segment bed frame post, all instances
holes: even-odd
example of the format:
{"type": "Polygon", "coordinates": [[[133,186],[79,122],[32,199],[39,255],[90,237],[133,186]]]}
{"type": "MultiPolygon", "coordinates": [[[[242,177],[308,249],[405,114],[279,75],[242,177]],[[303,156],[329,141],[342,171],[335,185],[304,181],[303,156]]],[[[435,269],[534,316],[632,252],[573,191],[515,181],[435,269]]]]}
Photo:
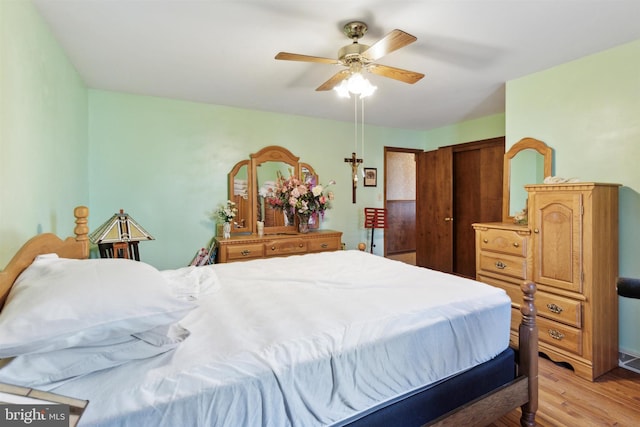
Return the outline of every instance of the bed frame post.
{"type": "Polygon", "coordinates": [[[60,256],[66,258],[83,259],[89,257],[90,242],[88,236],[89,230],[87,224],[88,220],[89,210],[86,206],[77,206],[74,210],[75,221],[76,225],[74,229],[75,237],[69,237],[63,241],[53,233],[43,233],[32,238],[23,245],[0,273],[0,309],[2,308],[12,286],[17,277],[31,264],[37,255],[48,253],[56,253],[60,256]]]}
{"type": "Polygon", "coordinates": [[[77,206],[74,210],[74,215],[76,219],[76,227],[74,228],[74,232],[76,236],[75,240],[79,242],[88,240],[89,229],[87,225],[88,221],[89,209],[85,206],[77,206]]]}
{"type": "Polygon", "coordinates": [[[524,375],[528,377],[528,390],[529,398],[528,402],[521,406],[522,414],[520,421],[521,427],[532,427],[536,425],[535,416],[538,406],[538,329],[535,321],[536,313],[536,309],[534,303],[534,295],[536,291],[536,285],[532,282],[524,282],[521,287],[523,294],[523,304],[521,305],[522,321],[519,327],[519,374],[524,375]]]}

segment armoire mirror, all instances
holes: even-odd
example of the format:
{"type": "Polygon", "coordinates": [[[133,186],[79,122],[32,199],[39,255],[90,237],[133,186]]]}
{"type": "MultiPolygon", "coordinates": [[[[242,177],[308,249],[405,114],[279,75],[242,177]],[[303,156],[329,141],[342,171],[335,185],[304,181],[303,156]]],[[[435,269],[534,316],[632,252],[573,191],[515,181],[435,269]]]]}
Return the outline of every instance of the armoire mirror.
{"type": "Polygon", "coordinates": [[[527,195],[524,185],[542,183],[544,178],[552,174],[552,149],[543,142],[533,138],[523,138],[515,144],[505,153],[504,160],[503,191],[503,221],[508,222],[513,221],[514,215],[526,207],[527,195]]]}
{"type": "Polygon", "coordinates": [[[232,233],[255,233],[257,221],[264,221],[264,234],[285,233],[295,233],[297,229],[295,224],[289,224],[284,214],[267,206],[267,200],[280,172],[285,178],[292,174],[304,180],[310,176],[317,178],[315,170],[307,163],[300,163],[299,158],[283,147],[277,146],[268,146],[255,153],[250,155],[250,159],[238,162],[229,173],[229,199],[235,202],[238,212],[232,233]]]}

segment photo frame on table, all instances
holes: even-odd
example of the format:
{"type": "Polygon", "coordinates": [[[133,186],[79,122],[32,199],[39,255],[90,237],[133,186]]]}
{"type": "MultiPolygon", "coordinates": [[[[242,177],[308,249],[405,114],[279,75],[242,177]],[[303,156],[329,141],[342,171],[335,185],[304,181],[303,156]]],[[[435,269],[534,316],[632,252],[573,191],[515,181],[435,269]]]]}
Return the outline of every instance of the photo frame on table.
{"type": "Polygon", "coordinates": [[[376,187],[377,185],[377,168],[364,168],[364,186],[367,187],[376,187]]]}

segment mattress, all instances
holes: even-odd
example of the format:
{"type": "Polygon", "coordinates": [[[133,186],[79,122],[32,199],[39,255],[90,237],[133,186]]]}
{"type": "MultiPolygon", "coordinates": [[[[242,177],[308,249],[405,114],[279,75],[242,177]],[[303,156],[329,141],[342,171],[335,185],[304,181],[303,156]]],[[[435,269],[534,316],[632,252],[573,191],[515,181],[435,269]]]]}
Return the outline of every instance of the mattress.
{"type": "Polygon", "coordinates": [[[198,299],[199,305],[180,324],[192,333],[177,349],[159,356],[76,378],[53,390],[57,393],[87,399],[90,403],[81,420],[81,425],[111,426],[304,426],[339,425],[356,414],[464,371],[491,359],[509,346],[510,300],[503,290],[478,282],[390,260],[359,251],[337,251],[165,271],[165,276],[181,296],[198,299]]]}

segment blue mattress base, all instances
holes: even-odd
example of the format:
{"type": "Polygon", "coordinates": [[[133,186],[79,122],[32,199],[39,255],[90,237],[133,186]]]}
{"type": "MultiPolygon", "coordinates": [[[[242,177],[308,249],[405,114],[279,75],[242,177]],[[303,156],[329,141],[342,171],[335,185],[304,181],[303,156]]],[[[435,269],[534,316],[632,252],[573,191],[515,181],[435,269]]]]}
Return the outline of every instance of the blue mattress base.
{"type": "Polygon", "coordinates": [[[516,377],[514,351],[509,348],[493,359],[431,387],[368,413],[358,419],[343,425],[354,427],[386,427],[390,426],[399,427],[420,426],[511,381],[516,377]]]}

